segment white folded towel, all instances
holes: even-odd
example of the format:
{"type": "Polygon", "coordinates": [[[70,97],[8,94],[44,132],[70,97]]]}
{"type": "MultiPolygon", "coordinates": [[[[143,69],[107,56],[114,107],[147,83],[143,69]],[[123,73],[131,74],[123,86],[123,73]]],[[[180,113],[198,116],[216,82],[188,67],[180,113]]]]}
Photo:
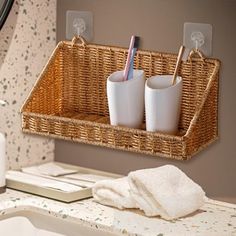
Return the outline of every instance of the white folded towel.
{"type": "Polygon", "coordinates": [[[93,192],[93,196],[95,200],[96,201],[104,205],[112,206],[116,207],[120,209],[129,208],[135,208],[135,203],[131,197],[130,194],[130,188],[128,182],[127,177],[122,177],[124,178],[120,178],[112,180],[102,180],[94,184],[92,192],[93,192]]]}
{"type": "Polygon", "coordinates": [[[131,191],[131,195],[140,209],[144,211],[147,216],[156,216],[158,215],[165,219],[170,220],[178,218],[189,214],[195,211],[201,207],[204,203],[205,193],[199,185],[194,182],[181,171],[181,170],[174,166],[170,165],[166,165],[158,168],[147,169],[134,171],[129,173],[128,178],[129,183],[131,191]]]}

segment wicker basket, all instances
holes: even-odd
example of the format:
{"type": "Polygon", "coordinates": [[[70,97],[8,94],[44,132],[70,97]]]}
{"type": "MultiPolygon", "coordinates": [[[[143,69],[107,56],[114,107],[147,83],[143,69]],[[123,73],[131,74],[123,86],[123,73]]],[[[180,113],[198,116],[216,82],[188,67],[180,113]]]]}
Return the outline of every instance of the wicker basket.
{"type": "MultiPolygon", "coordinates": [[[[81,38],[75,38],[70,42],[60,42],[57,46],[22,108],[22,124],[24,132],[43,135],[113,148],[182,160],[190,159],[193,155],[214,141],[218,135],[218,77],[220,64],[218,60],[190,57],[187,61],[182,63],[179,72],[183,79],[183,92],[181,114],[179,125],[179,133],[175,135],[169,135],[153,132],[110,125],[106,89],[106,78],[113,72],[124,68],[128,50],[124,48],[88,44],[81,38]]],[[[135,60],[135,68],[142,68],[145,72],[147,77],[158,74],[173,74],[177,55],[157,52],[138,50],[135,60]]]]}

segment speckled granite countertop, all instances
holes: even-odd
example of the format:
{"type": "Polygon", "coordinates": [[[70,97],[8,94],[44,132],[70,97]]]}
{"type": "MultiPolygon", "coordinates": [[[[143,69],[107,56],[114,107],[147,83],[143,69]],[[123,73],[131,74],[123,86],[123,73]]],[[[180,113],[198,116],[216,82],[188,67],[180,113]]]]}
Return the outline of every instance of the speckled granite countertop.
{"type": "Polygon", "coordinates": [[[59,202],[52,200],[8,189],[6,193],[0,195],[0,215],[11,213],[20,210],[29,210],[58,217],[73,222],[77,222],[95,228],[116,232],[120,232],[126,235],[164,236],[171,235],[202,235],[207,236],[212,235],[216,236],[232,235],[236,235],[236,205],[210,200],[196,213],[173,222],[165,221],[157,217],[151,218],[147,218],[137,211],[123,211],[101,205],[94,202],[92,198],[68,204],[59,202]]]}

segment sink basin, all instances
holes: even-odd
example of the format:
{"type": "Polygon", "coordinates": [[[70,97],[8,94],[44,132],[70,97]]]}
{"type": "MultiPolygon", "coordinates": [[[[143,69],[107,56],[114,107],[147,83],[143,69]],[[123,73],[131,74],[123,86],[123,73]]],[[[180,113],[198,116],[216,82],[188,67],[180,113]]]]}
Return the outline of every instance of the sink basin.
{"type": "Polygon", "coordinates": [[[15,236],[114,236],[118,234],[105,231],[88,227],[80,224],[82,223],[74,223],[54,216],[50,216],[27,210],[21,210],[16,212],[4,215],[0,217],[0,235],[15,236]]]}

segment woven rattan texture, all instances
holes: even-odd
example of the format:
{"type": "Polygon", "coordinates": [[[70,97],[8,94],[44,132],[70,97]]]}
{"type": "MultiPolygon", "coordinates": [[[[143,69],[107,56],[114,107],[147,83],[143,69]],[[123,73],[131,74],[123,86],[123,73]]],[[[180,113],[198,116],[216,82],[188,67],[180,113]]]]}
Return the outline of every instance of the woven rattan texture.
{"type": "MultiPolygon", "coordinates": [[[[109,115],[106,91],[106,79],[113,72],[124,68],[127,55],[127,49],[116,47],[86,44],[83,40],[78,42],[60,42],[54,51],[22,109],[22,127],[25,132],[43,135],[113,148],[182,160],[190,159],[193,155],[215,140],[218,135],[218,127],[217,123],[218,113],[218,79],[220,63],[215,59],[201,59],[191,58],[187,61],[182,63],[179,73],[183,78],[183,92],[179,133],[175,136],[158,133],[146,132],[145,129],[141,130],[109,125],[109,115]]],[[[147,77],[158,74],[173,74],[177,55],[157,52],[138,50],[135,60],[135,67],[144,70],[147,77]]]]}

